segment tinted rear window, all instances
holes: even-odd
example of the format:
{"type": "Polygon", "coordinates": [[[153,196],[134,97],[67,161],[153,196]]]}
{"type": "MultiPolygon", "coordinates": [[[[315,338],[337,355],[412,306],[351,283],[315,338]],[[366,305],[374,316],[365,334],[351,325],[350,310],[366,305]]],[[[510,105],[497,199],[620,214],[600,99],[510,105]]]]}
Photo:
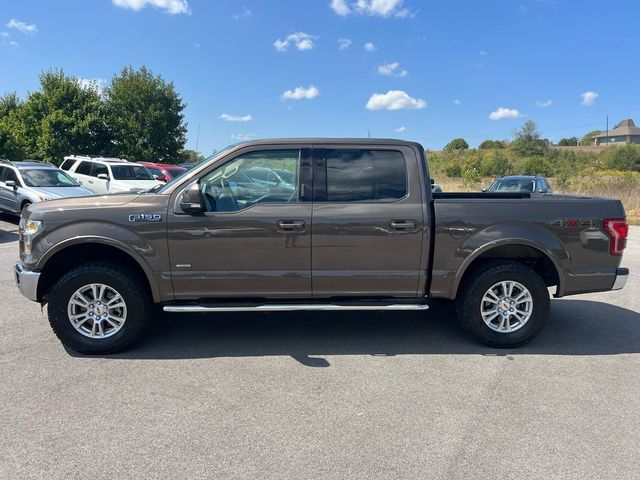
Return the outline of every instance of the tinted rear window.
{"type": "Polygon", "coordinates": [[[385,150],[336,149],[326,151],[327,185],[327,202],[364,202],[393,201],[404,197],[407,193],[406,167],[404,157],[399,151],[385,150]]]}
{"type": "Polygon", "coordinates": [[[82,160],[78,166],[75,171],[75,173],[85,175],[90,175],[91,173],[92,162],[83,161],[82,160]]]}
{"type": "Polygon", "coordinates": [[[75,162],[75,160],[71,159],[67,159],[62,163],[60,167],[61,169],[66,171],[70,169],[75,162]]]}

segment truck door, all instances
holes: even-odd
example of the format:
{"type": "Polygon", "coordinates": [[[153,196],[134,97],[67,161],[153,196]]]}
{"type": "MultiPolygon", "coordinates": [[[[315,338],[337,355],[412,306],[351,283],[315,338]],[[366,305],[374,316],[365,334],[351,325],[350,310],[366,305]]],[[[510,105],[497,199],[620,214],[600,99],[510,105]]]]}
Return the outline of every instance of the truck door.
{"type": "Polygon", "coordinates": [[[424,281],[427,269],[421,262],[427,257],[427,227],[425,223],[422,178],[415,153],[408,147],[379,147],[345,148],[337,146],[333,148],[314,149],[314,200],[312,218],[312,285],[314,297],[348,296],[367,297],[391,296],[396,297],[414,297],[424,295],[424,281]]]}
{"type": "MultiPolygon", "coordinates": [[[[248,298],[309,298],[311,294],[311,159],[310,149],[288,145],[280,147],[249,147],[230,158],[217,162],[197,179],[206,208],[206,213],[191,215],[182,213],[171,203],[168,215],[168,238],[173,282],[176,299],[187,298],[239,297],[248,298]],[[290,173],[294,181],[289,189],[270,190],[267,186],[247,180],[247,171],[256,168],[283,169],[290,173]]],[[[176,200],[182,194],[178,190],[176,200]]]]}

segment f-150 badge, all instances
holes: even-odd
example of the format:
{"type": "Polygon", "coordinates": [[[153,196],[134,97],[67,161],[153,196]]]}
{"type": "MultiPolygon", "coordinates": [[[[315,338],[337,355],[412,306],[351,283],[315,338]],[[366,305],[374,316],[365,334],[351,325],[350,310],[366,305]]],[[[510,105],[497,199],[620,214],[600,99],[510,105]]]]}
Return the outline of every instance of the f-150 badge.
{"type": "Polygon", "coordinates": [[[136,214],[134,215],[129,215],[128,219],[130,223],[131,222],[158,222],[162,220],[162,216],[159,214],[136,214]]]}

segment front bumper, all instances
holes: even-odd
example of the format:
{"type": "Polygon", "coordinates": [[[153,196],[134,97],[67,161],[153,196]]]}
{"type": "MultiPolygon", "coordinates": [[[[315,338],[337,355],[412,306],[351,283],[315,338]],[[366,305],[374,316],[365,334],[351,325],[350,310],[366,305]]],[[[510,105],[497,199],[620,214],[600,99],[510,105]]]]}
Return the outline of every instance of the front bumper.
{"type": "Polygon", "coordinates": [[[623,288],[626,284],[629,274],[629,268],[618,268],[616,271],[616,277],[613,285],[612,290],[619,290],[623,288]]]}
{"type": "Polygon", "coordinates": [[[40,273],[29,270],[19,262],[17,262],[14,267],[16,283],[18,288],[23,295],[30,300],[34,301],[38,301],[37,295],[39,278],[40,278],[40,273]]]}

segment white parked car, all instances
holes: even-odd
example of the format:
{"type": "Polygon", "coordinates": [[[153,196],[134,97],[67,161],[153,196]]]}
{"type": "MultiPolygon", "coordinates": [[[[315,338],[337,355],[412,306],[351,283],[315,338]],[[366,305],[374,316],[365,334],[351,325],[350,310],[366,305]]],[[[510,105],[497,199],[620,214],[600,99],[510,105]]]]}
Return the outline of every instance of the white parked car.
{"type": "Polygon", "coordinates": [[[148,190],[163,183],[155,179],[151,172],[144,166],[123,159],[115,158],[76,156],[66,156],[60,168],[67,171],[78,183],[98,194],[105,194],[148,190]]]}

